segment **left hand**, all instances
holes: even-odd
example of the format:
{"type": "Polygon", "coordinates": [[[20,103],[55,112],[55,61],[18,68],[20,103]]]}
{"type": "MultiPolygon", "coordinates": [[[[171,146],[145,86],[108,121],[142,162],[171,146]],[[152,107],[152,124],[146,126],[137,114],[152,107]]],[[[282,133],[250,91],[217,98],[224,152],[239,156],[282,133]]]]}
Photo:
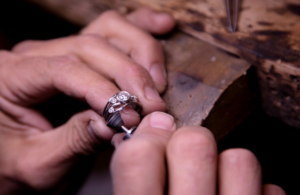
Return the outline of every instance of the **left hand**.
{"type": "MultiPolygon", "coordinates": [[[[100,114],[109,98],[121,89],[137,95],[143,107],[143,116],[158,110],[165,111],[166,105],[158,95],[166,88],[166,77],[163,52],[161,45],[150,34],[163,34],[172,29],[175,23],[170,15],[163,13],[157,13],[148,9],[140,9],[126,16],[122,16],[114,11],[109,11],[101,15],[78,35],[47,41],[28,41],[21,43],[14,48],[12,52],[0,51],[0,169],[0,194],[16,194],[18,190],[31,189],[42,191],[57,189],[69,182],[67,176],[75,178],[70,175],[77,163],[94,153],[98,148],[111,139],[115,132],[108,128],[100,114]],[[59,92],[86,101],[94,109],[75,114],[65,125],[55,128],[39,113],[30,107],[59,92]]],[[[125,124],[139,123],[139,116],[131,110],[121,113],[125,124]]]]}

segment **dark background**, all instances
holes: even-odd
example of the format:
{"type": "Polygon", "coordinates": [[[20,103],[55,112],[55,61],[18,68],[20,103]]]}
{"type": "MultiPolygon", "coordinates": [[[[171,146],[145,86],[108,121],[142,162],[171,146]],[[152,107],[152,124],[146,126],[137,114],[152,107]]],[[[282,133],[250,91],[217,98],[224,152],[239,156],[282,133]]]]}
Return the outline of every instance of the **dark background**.
{"type": "MultiPolygon", "coordinates": [[[[259,106],[251,116],[250,116],[241,124],[220,142],[217,144],[220,152],[228,148],[235,148],[240,147],[249,149],[257,156],[262,166],[264,183],[273,183],[280,186],[289,194],[300,194],[298,187],[300,169],[299,168],[300,159],[296,157],[299,155],[299,142],[300,130],[288,126],[282,123],[278,120],[267,116],[259,106]]],[[[6,47],[10,48],[15,44],[21,41],[31,39],[46,40],[77,33],[80,28],[63,20],[40,8],[21,0],[8,0],[0,2],[0,35],[7,37],[6,47]]],[[[58,95],[42,105],[37,106],[50,120],[56,126],[63,124],[73,113],[89,107],[85,104],[69,98],[62,95],[58,95]]],[[[101,163],[100,169],[105,172],[106,176],[109,178],[108,174],[109,158],[113,150],[111,148],[103,154],[107,159],[101,163]]],[[[97,182],[102,183],[106,183],[111,189],[111,184],[98,179],[92,175],[85,186],[85,191],[80,194],[89,194],[86,186],[98,186],[97,182]]],[[[95,169],[99,170],[99,166],[95,166],[95,169]]]]}

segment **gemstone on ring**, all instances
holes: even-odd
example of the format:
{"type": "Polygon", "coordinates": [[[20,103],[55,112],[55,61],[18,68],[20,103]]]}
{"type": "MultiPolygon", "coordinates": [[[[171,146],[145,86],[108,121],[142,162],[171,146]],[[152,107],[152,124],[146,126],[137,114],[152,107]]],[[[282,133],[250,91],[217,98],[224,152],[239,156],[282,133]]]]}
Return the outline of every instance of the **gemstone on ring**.
{"type": "Polygon", "coordinates": [[[115,111],[113,107],[110,107],[108,111],[110,113],[114,113],[115,111]]]}
{"type": "Polygon", "coordinates": [[[109,103],[110,101],[113,105],[114,104],[118,101],[117,100],[115,97],[111,97],[113,98],[110,98],[109,103]]]}
{"type": "Polygon", "coordinates": [[[138,100],[137,96],[133,95],[131,95],[132,100],[138,101],[136,100],[138,100]]]}
{"type": "Polygon", "coordinates": [[[127,129],[124,125],[124,123],[121,117],[120,112],[121,111],[127,106],[131,106],[134,110],[140,114],[142,110],[142,108],[141,104],[140,104],[137,96],[131,94],[126,91],[120,91],[120,92],[111,97],[107,103],[103,111],[103,116],[105,120],[108,127],[113,128],[118,131],[122,131],[126,133],[126,135],[123,139],[130,139],[136,128],[137,127],[133,127],[129,129],[127,129]]]}
{"type": "Polygon", "coordinates": [[[122,91],[118,93],[117,97],[116,97],[119,101],[124,102],[128,101],[130,98],[130,94],[129,93],[125,91],[122,91]]]}
{"type": "Polygon", "coordinates": [[[141,114],[142,108],[141,104],[140,104],[137,96],[131,94],[126,91],[120,91],[120,92],[111,97],[108,101],[103,111],[103,114],[102,114],[106,122],[113,126],[110,126],[116,129],[120,129],[120,127],[114,127],[117,123],[113,120],[119,121],[118,117],[113,117],[121,111],[126,107],[129,106],[137,112],[141,114]]]}

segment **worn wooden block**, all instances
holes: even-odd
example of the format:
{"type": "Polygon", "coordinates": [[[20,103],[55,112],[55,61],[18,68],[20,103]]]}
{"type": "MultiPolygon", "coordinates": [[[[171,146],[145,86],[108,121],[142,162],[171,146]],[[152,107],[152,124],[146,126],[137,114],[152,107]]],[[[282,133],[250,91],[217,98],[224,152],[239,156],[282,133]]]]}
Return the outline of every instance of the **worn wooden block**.
{"type": "Polygon", "coordinates": [[[162,41],[166,52],[167,59],[168,81],[169,85],[166,92],[163,97],[168,106],[168,112],[174,116],[178,126],[191,125],[202,125],[210,129],[214,134],[218,141],[252,112],[256,105],[257,92],[255,87],[251,87],[249,75],[246,74],[250,64],[243,60],[229,54],[203,41],[199,40],[180,32],[176,32],[166,40],[162,41]]]}
{"type": "Polygon", "coordinates": [[[288,124],[295,127],[300,128],[300,105],[299,98],[300,84],[299,80],[300,76],[300,22],[300,1],[251,1],[244,0],[242,3],[238,28],[238,32],[234,33],[228,33],[224,27],[226,22],[221,13],[215,20],[207,21],[203,19],[182,25],[183,30],[201,39],[205,39],[221,48],[234,53],[242,57],[256,66],[261,90],[262,103],[265,110],[269,115],[279,118],[288,124]],[[219,26],[219,30],[214,29],[219,26]]]}

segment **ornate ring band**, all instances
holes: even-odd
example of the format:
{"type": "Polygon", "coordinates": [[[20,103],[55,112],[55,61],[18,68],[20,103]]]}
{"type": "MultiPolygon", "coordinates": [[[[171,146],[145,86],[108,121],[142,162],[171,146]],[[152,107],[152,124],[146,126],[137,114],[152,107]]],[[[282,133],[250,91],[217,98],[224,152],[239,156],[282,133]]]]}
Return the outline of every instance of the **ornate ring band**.
{"type": "Polygon", "coordinates": [[[120,92],[111,97],[107,103],[104,109],[103,114],[104,119],[107,121],[114,113],[119,112],[127,106],[131,106],[133,109],[139,113],[142,111],[142,107],[139,102],[138,98],[134,95],[129,94],[127,91],[120,91],[120,92]]]}
{"type": "Polygon", "coordinates": [[[139,102],[138,98],[134,95],[132,95],[125,91],[121,91],[110,98],[105,107],[103,112],[103,116],[108,126],[115,129],[115,130],[122,131],[126,133],[124,139],[126,139],[130,138],[134,131],[135,131],[136,127],[133,127],[128,130],[125,126],[124,128],[124,123],[119,112],[127,106],[131,106],[133,109],[139,113],[142,111],[142,107],[139,102]]]}

